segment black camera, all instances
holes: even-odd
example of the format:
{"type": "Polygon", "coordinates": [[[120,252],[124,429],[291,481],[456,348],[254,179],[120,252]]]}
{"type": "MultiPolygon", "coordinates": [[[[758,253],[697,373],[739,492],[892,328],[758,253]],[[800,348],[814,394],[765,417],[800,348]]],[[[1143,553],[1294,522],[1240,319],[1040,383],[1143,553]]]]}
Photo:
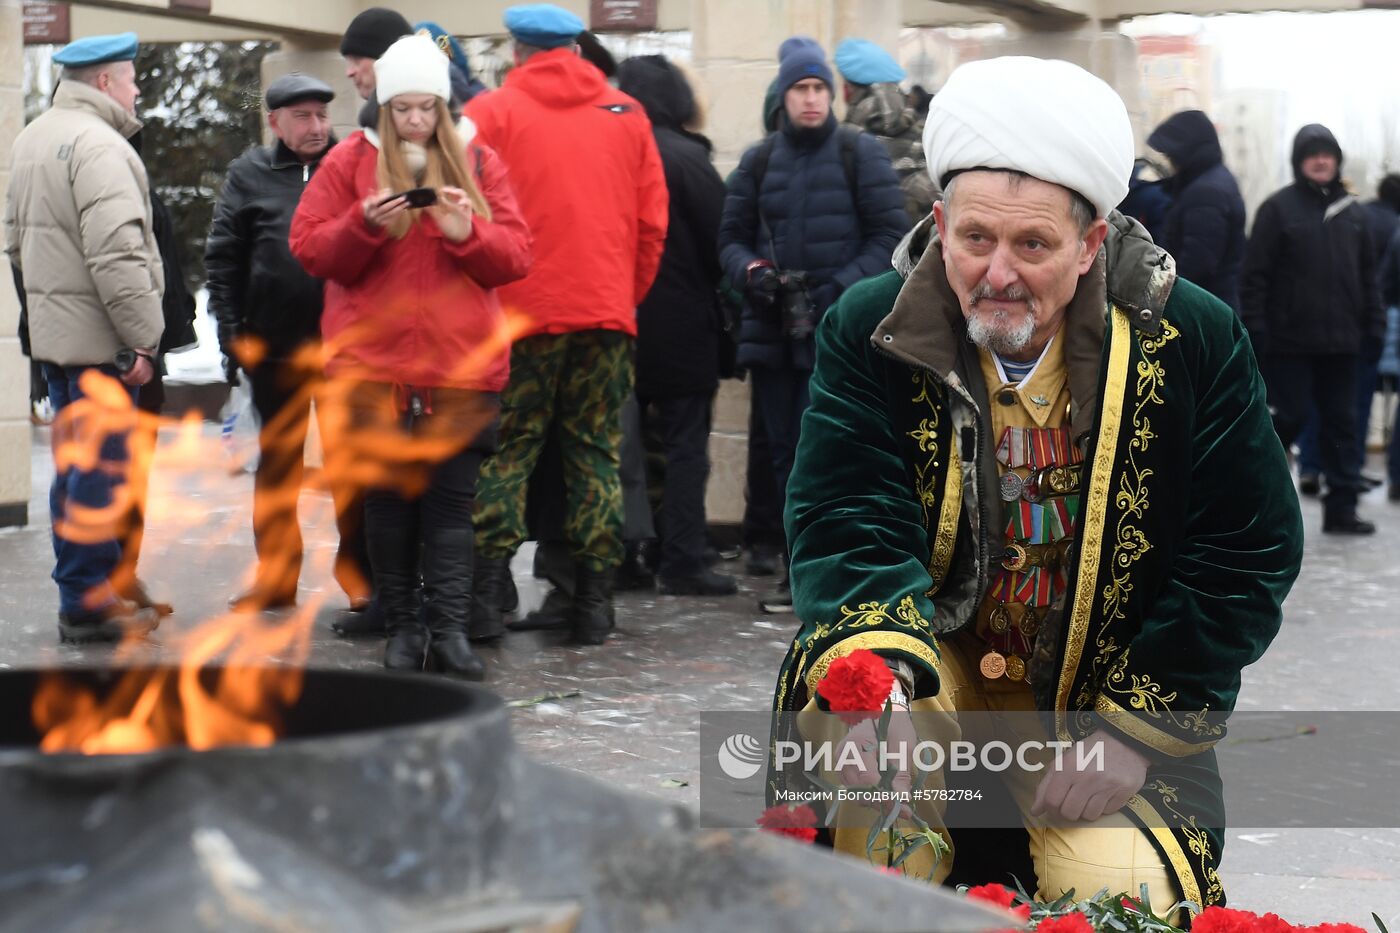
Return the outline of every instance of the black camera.
{"type": "Polygon", "coordinates": [[[797,340],[804,339],[812,335],[817,325],[817,312],[809,294],[807,273],[802,271],[787,271],[779,273],[777,299],[783,331],[787,337],[797,340]]]}

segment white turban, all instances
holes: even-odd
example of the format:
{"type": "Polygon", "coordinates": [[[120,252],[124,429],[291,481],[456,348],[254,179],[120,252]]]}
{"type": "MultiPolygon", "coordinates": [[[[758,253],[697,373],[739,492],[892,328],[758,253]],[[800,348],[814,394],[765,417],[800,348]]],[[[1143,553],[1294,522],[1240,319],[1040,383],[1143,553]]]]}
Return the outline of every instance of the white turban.
{"type": "Polygon", "coordinates": [[[1089,201],[1102,218],[1126,197],[1135,154],[1133,133],[1124,102],[1107,83],[1069,62],[1023,57],[1003,57],[967,63],[957,68],[930,104],[923,140],[929,173],[940,186],[952,172],[976,168],[1013,170],[1069,188],[1089,201]]]}

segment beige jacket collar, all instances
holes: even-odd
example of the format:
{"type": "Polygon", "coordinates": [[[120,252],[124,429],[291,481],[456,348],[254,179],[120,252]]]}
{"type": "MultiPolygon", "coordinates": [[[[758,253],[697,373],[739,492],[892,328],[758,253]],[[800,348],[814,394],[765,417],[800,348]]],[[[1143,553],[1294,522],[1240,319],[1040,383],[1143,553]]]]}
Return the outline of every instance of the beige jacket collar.
{"type": "Polygon", "coordinates": [[[142,128],[142,123],[124,109],[111,97],[80,81],[65,80],[60,82],[54,96],[54,107],[58,108],[87,111],[101,119],[128,140],[142,128]]]}

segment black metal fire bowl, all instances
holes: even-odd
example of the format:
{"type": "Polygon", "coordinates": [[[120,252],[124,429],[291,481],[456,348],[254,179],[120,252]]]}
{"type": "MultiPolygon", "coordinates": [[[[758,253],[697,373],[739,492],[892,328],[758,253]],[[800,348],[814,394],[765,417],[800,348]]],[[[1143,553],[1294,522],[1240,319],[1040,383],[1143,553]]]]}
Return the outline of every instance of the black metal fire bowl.
{"type": "MultiPolygon", "coordinates": [[[[1005,919],[940,890],[870,871],[849,860],[759,833],[700,829],[690,809],[613,789],[580,774],[533,762],[514,747],[506,709],[494,693],[450,680],[335,670],[307,670],[301,698],[285,713],[283,737],[269,747],[169,748],[138,755],[42,754],[29,714],[41,671],[0,671],[0,931],[331,930],[338,931],[694,931],[907,929],[969,932],[1005,926],[1005,919]]],[[[113,686],[121,670],[64,668],[63,675],[101,690],[113,686]]]]}

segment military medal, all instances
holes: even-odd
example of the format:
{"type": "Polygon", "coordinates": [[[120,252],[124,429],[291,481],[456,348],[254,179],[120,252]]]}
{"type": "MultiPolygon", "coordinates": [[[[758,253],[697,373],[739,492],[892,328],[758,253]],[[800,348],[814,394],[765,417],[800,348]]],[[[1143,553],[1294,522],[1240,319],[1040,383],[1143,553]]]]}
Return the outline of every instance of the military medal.
{"type": "Polygon", "coordinates": [[[1000,635],[1004,634],[1010,629],[1011,625],[1010,613],[1004,604],[998,604],[991,612],[989,618],[989,627],[993,633],[1000,635]]]}
{"type": "Polygon", "coordinates": [[[1013,681],[1020,681],[1024,679],[1026,672],[1026,666],[1024,661],[1019,657],[1014,655],[1006,657],[1004,663],[1006,676],[1013,681]]]}
{"type": "Polygon", "coordinates": [[[981,659],[979,666],[981,673],[987,678],[993,680],[998,679],[1007,672],[1007,660],[1002,654],[993,649],[988,651],[981,659]]]}
{"type": "Polygon", "coordinates": [[[1028,606],[1025,611],[1017,622],[1017,627],[1024,636],[1029,639],[1033,639],[1040,629],[1040,621],[1036,613],[1028,606]]]}
{"type": "Polygon", "coordinates": [[[1007,472],[1000,479],[1000,494],[1003,501],[1012,502],[1020,498],[1023,490],[1023,482],[1020,476],[1012,472],[1007,472]]]}
{"type": "Polygon", "coordinates": [[[1004,551],[1001,561],[1001,565],[1004,569],[1012,571],[1020,571],[1028,565],[1028,553],[1025,547],[1018,543],[1011,543],[1004,551]]]}

